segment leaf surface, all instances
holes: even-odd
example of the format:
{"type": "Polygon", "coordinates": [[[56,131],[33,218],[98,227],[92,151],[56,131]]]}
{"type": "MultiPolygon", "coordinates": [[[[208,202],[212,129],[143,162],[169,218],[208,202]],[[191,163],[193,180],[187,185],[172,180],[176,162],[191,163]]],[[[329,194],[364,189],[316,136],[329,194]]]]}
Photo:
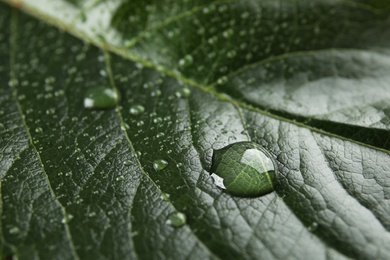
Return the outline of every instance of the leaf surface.
{"type": "Polygon", "coordinates": [[[390,156],[389,130],[390,56],[390,5],[385,1],[201,1],[135,1],[36,1],[8,1],[13,7],[0,3],[0,144],[1,212],[0,246],[2,256],[14,255],[20,258],[38,258],[151,259],[172,258],[317,259],[387,259],[390,255],[390,156]],[[236,198],[217,188],[210,177],[212,151],[240,141],[253,141],[267,149],[276,160],[280,176],[276,192],[257,198],[236,198]],[[121,95],[120,107],[109,110],[89,110],[82,107],[85,92],[100,86],[118,89],[121,95]],[[167,225],[167,217],[176,210],[186,214],[187,222],[181,229],[167,225]],[[152,166],[156,160],[168,161],[167,167],[157,172],[152,166]],[[137,104],[145,109],[142,113],[131,112],[137,104]],[[18,9],[28,12],[44,21],[22,13],[18,9]]]}

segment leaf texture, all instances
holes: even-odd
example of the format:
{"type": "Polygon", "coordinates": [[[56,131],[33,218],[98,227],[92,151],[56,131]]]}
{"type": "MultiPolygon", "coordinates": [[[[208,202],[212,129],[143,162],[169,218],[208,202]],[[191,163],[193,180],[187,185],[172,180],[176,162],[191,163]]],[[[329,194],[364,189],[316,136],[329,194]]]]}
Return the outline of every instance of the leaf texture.
{"type": "Polygon", "coordinates": [[[0,3],[0,206],[0,250],[2,258],[12,255],[21,259],[202,259],[349,259],[388,259],[390,255],[390,146],[389,139],[390,5],[385,1],[199,1],[37,1],[5,1],[14,7],[0,3]],[[280,177],[276,192],[257,198],[234,197],[217,188],[210,177],[212,151],[240,141],[253,141],[267,149],[276,160],[280,177]],[[120,90],[121,102],[115,110],[88,110],[83,107],[83,94],[97,86],[106,86],[120,90]],[[167,225],[167,217],[176,210],[185,213],[188,221],[181,229],[167,225]],[[167,167],[160,171],[153,169],[153,162],[160,159],[168,161],[167,167]],[[136,105],[144,106],[144,111],[138,115],[130,111],[136,105]],[[191,93],[188,97],[180,96],[184,88],[191,93]],[[39,18],[22,13],[19,9],[39,18]]]}

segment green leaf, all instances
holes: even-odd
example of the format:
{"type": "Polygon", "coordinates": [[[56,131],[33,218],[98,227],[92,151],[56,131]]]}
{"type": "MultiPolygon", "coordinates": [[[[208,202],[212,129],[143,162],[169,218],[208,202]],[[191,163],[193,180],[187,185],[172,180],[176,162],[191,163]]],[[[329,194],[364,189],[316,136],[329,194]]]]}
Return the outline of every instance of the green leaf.
{"type": "Polygon", "coordinates": [[[235,258],[254,259],[388,259],[390,255],[390,95],[390,2],[381,0],[195,1],[148,1],[56,0],[17,1],[7,0],[0,7],[0,253],[4,259],[11,255],[21,259],[135,259],[235,258]],[[232,196],[215,186],[210,175],[213,151],[241,141],[252,141],[264,147],[276,160],[280,177],[275,192],[256,198],[241,198],[232,196]],[[83,108],[84,95],[104,85],[121,93],[120,105],[116,109],[92,110],[83,108]],[[175,227],[168,221],[172,214],[180,214],[180,224],[175,227]]]}

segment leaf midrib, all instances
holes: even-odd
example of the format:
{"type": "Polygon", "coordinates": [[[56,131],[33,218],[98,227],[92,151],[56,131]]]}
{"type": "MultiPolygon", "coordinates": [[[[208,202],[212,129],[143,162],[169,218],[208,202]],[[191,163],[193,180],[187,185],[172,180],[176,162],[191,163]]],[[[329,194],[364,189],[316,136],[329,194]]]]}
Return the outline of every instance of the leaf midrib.
{"type": "MultiPolygon", "coordinates": [[[[256,107],[252,105],[230,97],[223,93],[219,93],[213,88],[213,84],[209,85],[205,85],[198,83],[162,66],[128,52],[124,47],[120,47],[107,44],[91,37],[82,31],[77,29],[70,24],[66,24],[57,19],[50,16],[35,8],[25,4],[21,4],[16,0],[1,0],[17,9],[19,9],[26,13],[34,17],[58,28],[103,50],[117,55],[128,60],[141,64],[146,67],[153,69],[159,72],[198,89],[217,98],[221,101],[230,103],[237,107],[252,111],[277,120],[298,126],[323,135],[336,138],[378,151],[388,154],[390,154],[390,151],[385,149],[364,143],[329,132],[318,129],[305,124],[273,113],[264,109],[256,107]]],[[[257,61],[256,64],[262,64],[280,59],[297,55],[302,55],[305,53],[317,53],[323,50],[309,51],[304,51],[287,53],[257,61]]],[[[366,9],[370,6],[362,5],[361,8],[366,9]]],[[[236,71],[239,71],[251,65],[247,65],[236,71]]],[[[379,11],[374,8],[369,8],[372,11],[379,11]]],[[[351,2],[346,0],[346,4],[351,2]]],[[[331,48],[331,50],[336,50],[336,48],[331,48]]],[[[353,4],[356,6],[360,6],[355,3],[353,4]]]]}

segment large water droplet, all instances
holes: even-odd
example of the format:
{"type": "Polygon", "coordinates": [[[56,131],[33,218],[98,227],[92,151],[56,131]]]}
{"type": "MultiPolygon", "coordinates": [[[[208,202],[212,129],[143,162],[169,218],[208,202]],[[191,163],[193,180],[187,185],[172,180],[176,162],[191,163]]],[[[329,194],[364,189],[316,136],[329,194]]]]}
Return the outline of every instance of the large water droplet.
{"type": "Polygon", "coordinates": [[[211,169],[213,179],[216,185],[233,195],[243,197],[257,197],[274,191],[278,175],[276,165],[270,154],[261,146],[252,142],[239,142],[227,146],[219,150],[214,150],[211,169]]]}
{"type": "Polygon", "coordinates": [[[162,159],[158,159],[160,160],[155,160],[153,163],[153,167],[156,171],[160,171],[167,167],[168,166],[168,162],[162,159]]]}
{"type": "Polygon", "coordinates": [[[85,108],[96,109],[106,109],[115,107],[118,104],[119,100],[119,95],[116,89],[114,89],[104,86],[100,86],[90,90],[85,94],[84,101],[84,106],[85,108]]]}
{"type": "Polygon", "coordinates": [[[186,224],[186,218],[185,214],[184,214],[180,212],[174,212],[168,216],[167,223],[168,224],[174,227],[180,227],[186,224]]]}

